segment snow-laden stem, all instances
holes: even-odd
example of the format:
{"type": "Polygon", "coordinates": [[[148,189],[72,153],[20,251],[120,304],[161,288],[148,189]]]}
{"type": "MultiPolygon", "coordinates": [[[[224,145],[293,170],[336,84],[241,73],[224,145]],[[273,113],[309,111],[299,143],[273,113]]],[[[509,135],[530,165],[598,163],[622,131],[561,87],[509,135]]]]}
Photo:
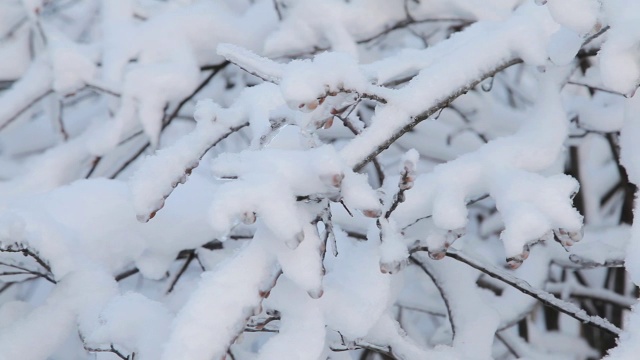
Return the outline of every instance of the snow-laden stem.
{"type": "Polygon", "coordinates": [[[360,171],[363,167],[374,159],[378,155],[398,140],[403,135],[408,132],[420,123],[439,111],[449,106],[457,98],[465,94],[486,79],[493,77],[498,73],[516,64],[522,63],[522,59],[512,59],[483,74],[482,76],[459,88],[454,92],[448,95],[433,106],[425,110],[413,118],[412,121],[393,133],[382,142],[378,143],[375,148],[362,159],[357,162],[353,167],[354,171],[360,171]]]}
{"type": "Polygon", "coordinates": [[[599,289],[592,288],[576,283],[548,283],[545,288],[545,290],[551,293],[561,295],[566,294],[572,297],[591,299],[606,302],[619,307],[629,309],[637,302],[637,299],[622,295],[605,288],[599,289]]]}
{"type": "MultiPolygon", "coordinates": [[[[442,94],[441,98],[434,105],[412,117],[410,122],[395,131],[388,137],[382,141],[375,139],[377,143],[369,153],[359,158],[349,159],[354,165],[353,167],[354,171],[359,171],[379,154],[390,146],[403,135],[420,123],[450,105],[453,101],[466,93],[487,79],[492,78],[497,74],[514,65],[523,63],[523,59],[513,55],[509,58],[498,60],[493,68],[465,84],[461,84],[458,88],[446,94],[442,94]]],[[[586,39],[583,43],[583,47],[593,40],[608,30],[605,27],[603,30],[586,39]]],[[[401,80],[401,83],[415,77],[413,75],[401,80]]],[[[466,62],[464,66],[469,66],[466,62]]],[[[468,55],[474,56],[472,53],[468,55]]]]}
{"type": "Polygon", "coordinates": [[[544,304],[583,322],[599,328],[614,335],[620,335],[621,329],[611,323],[607,320],[598,316],[593,316],[589,315],[583,310],[573,304],[557,298],[550,293],[533,287],[525,281],[503,271],[492,265],[484,263],[457,249],[450,248],[445,255],[466,264],[478,270],[511,286],[525,294],[535,298],[544,304]]]}
{"type": "Polygon", "coordinates": [[[132,179],[131,185],[137,200],[138,214],[138,219],[145,222],[154,217],[156,213],[164,206],[164,201],[178,185],[185,182],[187,177],[198,164],[200,160],[208,151],[230,135],[249,125],[246,121],[238,125],[213,124],[199,125],[191,135],[182,139],[172,147],[162,152],[158,152],[154,157],[147,160],[132,179]],[[169,171],[161,171],[166,168],[166,164],[172,162],[176,165],[169,171]],[[156,182],[156,188],[150,187],[150,182],[156,182]],[[158,172],[165,176],[157,178],[158,172]]]}

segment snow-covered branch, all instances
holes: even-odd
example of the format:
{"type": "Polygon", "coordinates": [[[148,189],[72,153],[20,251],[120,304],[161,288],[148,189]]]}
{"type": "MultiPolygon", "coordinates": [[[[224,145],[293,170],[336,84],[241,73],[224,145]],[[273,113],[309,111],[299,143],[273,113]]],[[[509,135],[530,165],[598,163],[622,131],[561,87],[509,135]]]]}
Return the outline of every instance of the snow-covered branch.
{"type": "Polygon", "coordinates": [[[636,356],[640,327],[634,284],[640,284],[638,234],[633,212],[640,172],[637,144],[640,103],[635,92],[640,82],[640,8],[635,0],[488,0],[484,1],[448,0],[165,0],[9,0],[0,2],[0,142],[0,358],[25,360],[116,358],[133,360],[190,359],[426,359],[598,358],[627,359],[636,356]]]}

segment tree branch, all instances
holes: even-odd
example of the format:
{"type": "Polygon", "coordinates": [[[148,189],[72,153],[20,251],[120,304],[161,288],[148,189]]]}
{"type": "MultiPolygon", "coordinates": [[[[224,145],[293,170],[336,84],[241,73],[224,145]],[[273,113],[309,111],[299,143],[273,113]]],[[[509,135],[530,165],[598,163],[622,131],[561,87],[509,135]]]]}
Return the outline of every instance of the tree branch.
{"type": "Polygon", "coordinates": [[[528,295],[540,301],[545,305],[555,309],[585,323],[601,329],[611,334],[618,335],[621,333],[621,329],[609,322],[609,321],[598,316],[589,316],[586,312],[575,305],[557,298],[551,294],[547,292],[533,287],[525,281],[501,270],[492,265],[482,263],[457,249],[449,248],[445,256],[447,256],[464,263],[478,270],[511,286],[523,293],[528,295]]]}
{"type": "Polygon", "coordinates": [[[457,90],[453,93],[447,96],[432,107],[413,117],[412,121],[404,126],[382,142],[370,153],[353,167],[354,171],[359,171],[374,158],[396,141],[403,135],[411,130],[417,125],[442,109],[446,108],[457,98],[465,94],[486,79],[494,76],[498,73],[516,64],[522,63],[522,59],[513,59],[496,67],[475,80],[457,90]]]}
{"type": "Polygon", "coordinates": [[[409,256],[410,261],[420,267],[423,272],[430,278],[436,287],[442,298],[444,302],[447,312],[449,322],[451,327],[453,338],[455,338],[456,330],[455,323],[453,319],[450,305],[447,296],[444,291],[444,290],[435,277],[429,270],[426,265],[421,262],[415,257],[412,255],[409,256]]]}

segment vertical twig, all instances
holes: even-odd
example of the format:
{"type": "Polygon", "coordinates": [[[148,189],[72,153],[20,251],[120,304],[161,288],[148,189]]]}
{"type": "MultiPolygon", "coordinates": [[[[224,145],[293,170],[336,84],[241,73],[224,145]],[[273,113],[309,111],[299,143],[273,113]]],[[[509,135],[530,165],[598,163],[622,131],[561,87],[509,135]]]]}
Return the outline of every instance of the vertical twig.
{"type": "Polygon", "coordinates": [[[283,19],[282,13],[280,8],[280,4],[279,4],[278,0],[273,0],[274,9],[275,9],[277,16],[279,21],[282,21],[283,19]]]}
{"type": "Polygon", "coordinates": [[[435,277],[429,270],[426,265],[421,262],[415,257],[412,254],[409,258],[411,262],[419,266],[424,273],[430,278],[436,287],[442,298],[444,302],[447,311],[448,319],[450,323],[453,338],[455,338],[456,332],[456,328],[454,320],[452,316],[451,309],[448,299],[443,289],[435,277]]]}
{"type": "Polygon", "coordinates": [[[183,265],[172,282],[171,283],[166,293],[167,294],[171,293],[179,280],[185,272],[189,266],[192,261],[196,258],[196,254],[195,250],[191,250],[188,256],[183,265]]]}

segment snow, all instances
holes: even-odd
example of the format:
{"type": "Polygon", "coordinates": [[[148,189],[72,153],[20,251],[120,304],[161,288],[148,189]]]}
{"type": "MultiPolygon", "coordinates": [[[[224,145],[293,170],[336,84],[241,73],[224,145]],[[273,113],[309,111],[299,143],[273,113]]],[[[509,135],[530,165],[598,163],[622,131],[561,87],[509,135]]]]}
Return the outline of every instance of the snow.
{"type": "Polygon", "coordinates": [[[469,285],[475,283],[476,273],[472,269],[447,258],[432,268],[434,278],[443,291],[451,311],[451,321],[456,329],[453,339],[453,346],[466,357],[472,357],[480,359],[491,359],[491,342],[489,338],[497,329],[500,322],[500,318],[496,309],[492,308],[491,303],[482,300],[478,295],[478,288],[469,285]],[[459,284],[467,282],[466,287],[459,284]]]}
{"type": "Polygon", "coordinates": [[[156,212],[164,206],[164,200],[179,183],[184,183],[187,177],[198,164],[200,158],[213,143],[223,136],[228,128],[224,124],[217,126],[221,122],[216,123],[215,110],[204,108],[214,106],[209,103],[201,102],[195,116],[198,120],[198,126],[188,136],[181,139],[168,149],[164,149],[153,156],[146,158],[144,163],[130,181],[130,185],[139,220],[145,222],[154,216],[156,212]],[[155,182],[155,186],[150,185],[155,182]]]}
{"type": "MultiPolygon", "coordinates": [[[[638,117],[638,110],[640,110],[640,97],[636,96],[626,101],[625,108],[625,118],[623,127],[621,131],[620,140],[622,149],[620,154],[621,162],[624,166],[627,172],[630,182],[636,184],[640,184],[640,169],[637,164],[639,164],[638,160],[637,137],[640,131],[640,120],[638,117]]],[[[640,283],[640,264],[637,260],[640,254],[640,246],[637,221],[631,228],[631,235],[628,246],[626,249],[625,264],[634,283],[640,283]]],[[[634,215],[638,210],[634,205],[634,215]]]]}
{"type": "Polygon", "coordinates": [[[640,320],[638,315],[640,312],[638,308],[638,304],[634,304],[632,311],[628,319],[628,324],[629,328],[634,330],[623,332],[617,342],[618,346],[608,353],[604,359],[609,360],[617,360],[630,359],[636,356],[636,355],[640,349],[638,348],[640,332],[636,331],[639,325],[638,322],[640,320]]]}
{"type": "Polygon", "coordinates": [[[2,351],[2,356],[7,359],[19,357],[26,360],[35,360],[45,358],[55,350],[75,329],[77,321],[81,331],[86,325],[87,321],[104,302],[108,298],[114,295],[116,286],[115,281],[107,274],[100,272],[82,271],[69,274],[62,279],[44,304],[36,308],[13,326],[3,329],[0,335],[0,347],[2,351]]]}
{"type": "Polygon", "coordinates": [[[598,1],[592,0],[549,0],[546,5],[555,21],[580,34],[586,34],[592,31],[596,25],[599,16],[598,12],[600,5],[598,1]]]}
{"type": "MultiPolygon", "coordinates": [[[[581,126],[586,130],[590,130],[606,132],[611,132],[620,131],[623,125],[624,113],[624,107],[620,106],[624,100],[621,97],[599,92],[589,102],[585,101],[581,98],[576,100],[572,107],[579,117],[581,126]]],[[[595,86],[599,86],[599,84],[592,84],[595,86]]]]}
{"type": "Polygon", "coordinates": [[[253,314],[258,314],[263,295],[261,292],[270,290],[269,284],[273,283],[277,277],[274,260],[257,232],[252,242],[233,258],[220,265],[216,272],[204,272],[198,287],[172,323],[169,337],[160,359],[188,358],[193,360],[223,357],[226,353],[228,344],[241,332],[244,326],[242,320],[253,314]],[[225,295],[220,294],[221,289],[225,295]]]}
{"type": "Polygon", "coordinates": [[[262,359],[305,359],[314,360],[320,357],[324,349],[325,341],[325,327],[324,316],[316,301],[312,299],[301,289],[289,282],[284,278],[280,278],[277,287],[265,302],[265,306],[281,310],[281,316],[279,333],[267,341],[261,349],[257,358],[262,359]]]}
{"type": "Polygon", "coordinates": [[[557,65],[568,65],[573,59],[580,49],[583,41],[579,34],[565,27],[562,27],[555,33],[551,37],[548,49],[549,56],[552,62],[557,65]]]}
{"type": "Polygon", "coordinates": [[[344,196],[345,204],[359,210],[374,210],[379,208],[375,194],[361,176],[355,174],[341,162],[334,148],[326,146],[303,151],[268,149],[260,151],[245,151],[238,154],[223,154],[213,161],[213,174],[221,178],[237,179],[221,186],[210,210],[211,223],[216,233],[223,235],[231,229],[236,219],[246,212],[255,212],[259,217],[263,217],[267,226],[294,249],[301,240],[302,224],[294,203],[295,197],[316,196],[344,196]]]}
{"type": "Polygon", "coordinates": [[[624,225],[613,227],[601,227],[585,226],[583,239],[571,247],[571,254],[567,254],[564,250],[558,249],[556,258],[558,262],[563,262],[567,260],[567,255],[570,262],[572,260],[584,263],[603,264],[614,261],[619,261],[625,258],[625,252],[627,251],[630,238],[630,227],[624,225]]]}
{"type": "Polygon", "coordinates": [[[108,348],[110,343],[116,342],[130,353],[135,352],[140,359],[159,359],[163,348],[156,346],[168,338],[170,326],[173,316],[162,304],[151,300],[139,294],[133,293],[127,293],[112,299],[100,313],[100,322],[85,340],[89,347],[102,348],[108,348]]]}
{"type": "Polygon", "coordinates": [[[582,323],[620,335],[618,348],[609,351],[611,359],[634,358],[639,326],[636,306],[622,325],[590,314],[589,302],[611,302],[627,309],[636,303],[629,280],[622,292],[610,289],[605,275],[614,267],[623,267],[634,284],[640,282],[638,224],[630,225],[630,185],[640,182],[638,136],[640,69],[638,3],[630,0],[430,0],[325,0],[109,0],[75,1],[11,0],[0,3],[0,57],[7,60],[0,64],[0,359],[107,359],[121,357],[141,359],[352,359],[370,351],[400,359],[583,358],[599,356],[598,340],[588,343],[582,323]],[[562,311],[558,331],[545,328],[540,302],[562,311]],[[515,324],[527,326],[529,338],[520,337],[515,324]]]}
{"type": "Polygon", "coordinates": [[[640,27],[637,20],[640,9],[640,4],[634,1],[623,1],[611,1],[604,5],[605,13],[608,16],[611,28],[608,32],[607,39],[599,53],[600,67],[602,74],[603,83],[609,88],[624,94],[632,94],[638,86],[640,82],[640,66],[637,61],[638,55],[638,51],[634,44],[640,33],[640,27]]]}
{"type": "Polygon", "coordinates": [[[0,129],[4,128],[27,109],[31,103],[38,100],[51,91],[51,70],[46,60],[41,58],[32,63],[20,80],[14,83],[10,92],[3,92],[0,96],[0,129]]]}
{"type": "MultiPolygon", "coordinates": [[[[445,164],[437,166],[432,174],[417,179],[414,187],[408,194],[422,194],[417,197],[411,197],[397,209],[401,219],[416,211],[424,212],[424,208],[429,209],[427,214],[432,214],[434,225],[444,230],[454,230],[464,228],[467,223],[466,201],[488,193],[494,198],[505,223],[505,230],[501,235],[506,251],[507,258],[519,256],[528,242],[536,241],[551,230],[561,228],[574,233],[582,227],[582,218],[572,206],[570,198],[577,190],[577,183],[571,178],[561,175],[546,178],[530,171],[539,171],[551,166],[562,150],[563,135],[566,131],[567,121],[553,84],[541,79],[542,92],[538,101],[539,107],[531,114],[538,120],[530,120],[513,136],[494,140],[473,153],[467,154],[445,164]],[[552,133],[558,137],[547,136],[552,133]]],[[[444,246],[444,238],[440,237],[437,244],[432,240],[431,246],[437,249],[444,246]]]]}
{"type": "Polygon", "coordinates": [[[319,3],[314,1],[306,0],[304,1],[296,1],[291,8],[286,10],[291,14],[284,19],[281,26],[266,39],[265,48],[266,53],[273,56],[285,55],[305,51],[314,46],[329,46],[335,51],[349,54],[353,56],[357,55],[357,49],[353,38],[366,38],[394,20],[402,19],[403,15],[401,8],[392,3],[382,0],[375,0],[375,2],[357,1],[346,3],[335,0],[319,3]],[[366,18],[362,16],[363,10],[368,12],[366,18]],[[324,14],[318,17],[317,14],[324,14]]]}
{"type": "Polygon", "coordinates": [[[53,75],[52,89],[59,94],[68,94],[73,93],[85,86],[85,84],[95,77],[97,70],[94,62],[87,50],[79,46],[67,39],[61,34],[57,34],[49,32],[48,39],[51,49],[51,63],[53,75]]]}
{"type": "Polygon", "coordinates": [[[314,57],[313,61],[305,60],[295,60],[288,64],[280,86],[285,101],[294,109],[304,105],[308,107],[310,102],[314,101],[330,93],[345,91],[343,90],[365,93],[370,86],[365,75],[360,70],[355,59],[348,55],[340,53],[323,53],[314,57]]]}
{"type": "MultiPolygon", "coordinates": [[[[17,79],[24,75],[25,71],[29,68],[30,63],[28,42],[29,32],[18,29],[12,37],[4,39],[2,48],[0,46],[0,55],[4,57],[11,56],[13,61],[8,61],[0,63],[0,80],[10,80],[17,79]]],[[[2,8],[1,14],[7,17],[0,20],[0,23],[7,27],[15,21],[10,18],[15,19],[15,15],[11,8],[6,9],[2,8]]],[[[2,33],[9,29],[2,28],[2,33]]],[[[22,20],[26,23],[26,19],[22,20]]]]}
{"type": "Polygon", "coordinates": [[[382,244],[380,246],[380,270],[384,273],[396,273],[404,267],[408,261],[409,254],[407,247],[404,243],[403,238],[394,221],[380,220],[380,228],[382,244]]]}
{"type": "MultiPolygon", "coordinates": [[[[376,112],[373,122],[361,135],[342,149],[342,155],[350,165],[356,166],[377,148],[383,146],[388,134],[396,133],[428,109],[443,101],[448,96],[442,94],[453,94],[474,80],[478,80],[498,67],[520,56],[527,62],[536,65],[544,65],[546,57],[545,51],[536,48],[544,49],[555,26],[543,9],[523,6],[517,15],[501,23],[478,23],[455,35],[448,41],[424,50],[420,57],[411,56],[412,62],[417,58],[420,63],[411,66],[421,69],[417,76],[405,87],[394,92],[387,106],[376,112]],[[490,38],[492,43],[476,40],[484,37],[490,38]],[[529,30],[541,27],[547,33],[529,30]],[[469,66],[467,59],[473,59],[473,66],[469,66]],[[529,34],[540,34],[536,39],[529,34]]],[[[378,70],[391,67],[397,69],[395,58],[391,64],[389,60],[378,65],[370,65],[368,72],[374,75],[379,84],[394,78],[407,71],[397,74],[385,74],[378,70]]]]}
{"type": "Polygon", "coordinates": [[[362,209],[366,212],[376,212],[380,211],[380,204],[378,198],[375,193],[368,188],[368,184],[366,176],[362,174],[352,173],[342,179],[341,186],[341,191],[342,199],[348,208],[362,209]]]}
{"type": "Polygon", "coordinates": [[[282,78],[284,70],[284,66],[273,62],[259,56],[246,49],[230,44],[220,44],[217,49],[217,53],[225,58],[229,61],[249,71],[256,71],[258,76],[261,78],[274,83],[279,83],[282,78]]]}
{"type": "Polygon", "coordinates": [[[368,242],[353,243],[345,238],[344,235],[339,234],[337,239],[340,251],[338,257],[328,254],[325,260],[326,272],[324,279],[324,294],[320,300],[325,318],[325,323],[329,328],[337,330],[348,339],[357,339],[365,336],[373,327],[385,311],[390,300],[391,282],[390,275],[381,273],[380,268],[380,257],[378,247],[372,237],[368,242]]]}

